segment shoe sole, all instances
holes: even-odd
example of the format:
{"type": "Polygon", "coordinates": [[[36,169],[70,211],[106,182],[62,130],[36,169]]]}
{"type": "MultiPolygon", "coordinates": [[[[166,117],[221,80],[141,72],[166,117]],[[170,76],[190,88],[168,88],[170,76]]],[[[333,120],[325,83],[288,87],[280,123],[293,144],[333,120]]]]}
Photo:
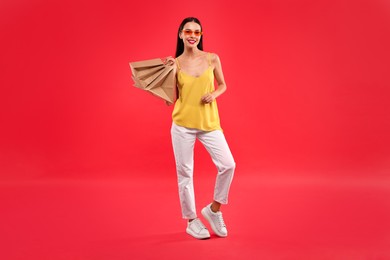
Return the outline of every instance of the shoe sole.
{"type": "Polygon", "coordinates": [[[225,234],[221,234],[217,229],[214,224],[212,220],[209,216],[207,212],[206,213],[207,209],[208,208],[203,208],[201,211],[201,213],[203,216],[209,223],[214,233],[220,237],[227,237],[227,233],[225,236],[225,234]]]}
{"type": "Polygon", "coordinates": [[[198,235],[192,232],[190,229],[186,229],[186,233],[194,237],[195,238],[200,239],[198,240],[202,240],[209,239],[210,237],[210,235],[207,236],[207,235],[204,237],[198,235]]]}

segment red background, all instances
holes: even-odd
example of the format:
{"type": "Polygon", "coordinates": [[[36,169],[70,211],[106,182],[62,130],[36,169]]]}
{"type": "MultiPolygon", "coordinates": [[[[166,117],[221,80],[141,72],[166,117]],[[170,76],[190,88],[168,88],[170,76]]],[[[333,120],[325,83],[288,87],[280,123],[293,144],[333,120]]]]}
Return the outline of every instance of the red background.
{"type": "MultiPolygon", "coordinates": [[[[268,202],[272,210],[281,210],[290,194],[285,190],[306,186],[301,196],[295,197],[297,205],[306,205],[301,212],[307,212],[314,205],[303,203],[319,186],[336,185],[341,191],[330,196],[333,202],[317,207],[335,212],[333,217],[345,215],[351,217],[366,212],[373,213],[364,221],[356,220],[356,228],[375,222],[362,236],[368,239],[355,246],[357,259],[377,259],[390,256],[386,249],[390,240],[389,218],[390,126],[389,85],[390,5],[387,1],[349,0],[308,1],[304,0],[250,1],[200,1],[191,2],[177,1],[113,1],[4,1],[0,2],[1,42],[1,93],[0,180],[3,187],[1,194],[5,209],[3,232],[10,236],[7,248],[14,248],[22,259],[29,250],[32,256],[49,257],[60,254],[55,245],[45,253],[30,243],[37,238],[42,244],[50,240],[45,234],[31,240],[24,235],[33,226],[41,225],[33,221],[28,226],[19,216],[28,215],[37,207],[25,208],[23,203],[43,206],[34,216],[36,221],[58,203],[56,194],[73,205],[64,194],[49,191],[53,184],[70,183],[110,182],[129,183],[122,196],[148,198],[148,206],[135,204],[146,210],[156,203],[168,203],[155,200],[148,190],[151,185],[171,187],[167,192],[172,195],[172,208],[176,210],[170,217],[181,224],[176,191],[174,162],[170,138],[171,108],[156,98],[132,86],[128,62],[175,55],[177,29],[182,19],[188,16],[197,16],[203,24],[205,50],[220,55],[228,89],[218,100],[222,126],[237,163],[236,179],[232,187],[232,204],[250,203],[250,207],[263,208],[268,202]],[[374,200],[367,200],[367,194],[356,190],[360,195],[345,195],[351,186],[372,192],[374,200]],[[369,241],[375,241],[377,255],[369,255],[371,247],[362,252],[358,250],[369,241]],[[273,185],[288,185],[278,191],[269,190],[272,203],[266,200],[263,192],[273,185]],[[341,193],[349,198],[334,208],[341,193]],[[41,183],[49,183],[38,197],[30,196],[44,189],[41,183]],[[276,207],[277,194],[285,196],[276,207]],[[150,183],[143,189],[137,187],[144,181],[150,183]],[[349,211],[352,201],[357,206],[349,211]],[[16,250],[23,244],[25,251],[16,250]],[[42,198],[53,197],[48,202],[42,198]]],[[[213,181],[214,167],[204,149],[199,144],[196,148],[196,174],[200,183],[213,181]]],[[[277,259],[281,257],[276,250],[262,255],[277,259]]],[[[275,232],[280,223],[276,220],[270,224],[269,232],[275,232]]],[[[72,236],[68,233],[61,241],[69,244],[72,236]]],[[[320,224],[308,217],[303,223],[320,224]]],[[[252,251],[238,246],[236,252],[252,251]]],[[[118,210],[124,205],[115,198],[118,210]]],[[[303,259],[307,249],[296,255],[303,259]]],[[[350,228],[345,239],[353,238],[350,228]]],[[[129,208],[128,214],[133,216],[134,208],[129,208]]],[[[161,218],[162,213],[154,214],[155,218],[161,218]]],[[[98,259],[89,254],[86,259],[98,259]]],[[[183,225],[176,230],[184,232],[183,225]]],[[[73,225],[80,225],[66,218],[73,225]]],[[[330,222],[323,227],[332,227],[330,222]]]]}

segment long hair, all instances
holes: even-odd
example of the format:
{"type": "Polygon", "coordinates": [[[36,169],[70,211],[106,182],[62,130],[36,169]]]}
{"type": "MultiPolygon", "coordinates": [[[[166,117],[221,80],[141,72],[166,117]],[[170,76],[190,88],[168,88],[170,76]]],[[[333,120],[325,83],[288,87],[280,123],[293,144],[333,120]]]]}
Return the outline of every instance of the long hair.
{"type": "MultiPolygon", "coordinates": [[[[176,57],[180,56],[184,51],[184,45],[183,41],[179,36],[185,24],[189,22],[194,22],[200,25],[202,31],[202,26],[200,22],[197,18],[193,17],[186,17],[181,23],[178,30],[177,39],[176,55],[174,56],[176,57]]],[[[197,47],[199,50],[203,50],[203,35],[202,35],[198,44],[197,47]]]]}

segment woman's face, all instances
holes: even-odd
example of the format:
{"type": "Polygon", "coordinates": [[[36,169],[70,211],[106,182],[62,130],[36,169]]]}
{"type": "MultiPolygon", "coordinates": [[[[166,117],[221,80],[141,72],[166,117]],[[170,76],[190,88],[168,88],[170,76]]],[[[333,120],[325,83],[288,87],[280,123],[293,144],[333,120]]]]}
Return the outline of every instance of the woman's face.
{"type": "Polygon", "coordinates": [[[201,38],[201,26],[197,23],[193,22],[189,22],[184,25],[183,29],[180,33],[179,37],[182,39],[183,39],[184,45],[185,47],[190,48],[196,48],[201,38]]]}

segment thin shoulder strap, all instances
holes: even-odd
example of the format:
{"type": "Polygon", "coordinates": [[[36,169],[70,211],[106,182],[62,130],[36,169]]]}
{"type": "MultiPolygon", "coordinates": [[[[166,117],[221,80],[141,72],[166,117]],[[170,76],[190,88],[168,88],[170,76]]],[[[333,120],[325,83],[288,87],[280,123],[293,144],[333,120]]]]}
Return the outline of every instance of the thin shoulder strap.
{"type": "Polygon", "coordinates": [[[211,58],[211,54],[209,51],[208,55],[208,59],[209,65],[210,67],[212,63],[211,58]]]}
{"type": "Polygon", "coordinates": [[[181,70],[180,64],[178,58],[175,58],[177,65],[179,70],[181,70]]]}

